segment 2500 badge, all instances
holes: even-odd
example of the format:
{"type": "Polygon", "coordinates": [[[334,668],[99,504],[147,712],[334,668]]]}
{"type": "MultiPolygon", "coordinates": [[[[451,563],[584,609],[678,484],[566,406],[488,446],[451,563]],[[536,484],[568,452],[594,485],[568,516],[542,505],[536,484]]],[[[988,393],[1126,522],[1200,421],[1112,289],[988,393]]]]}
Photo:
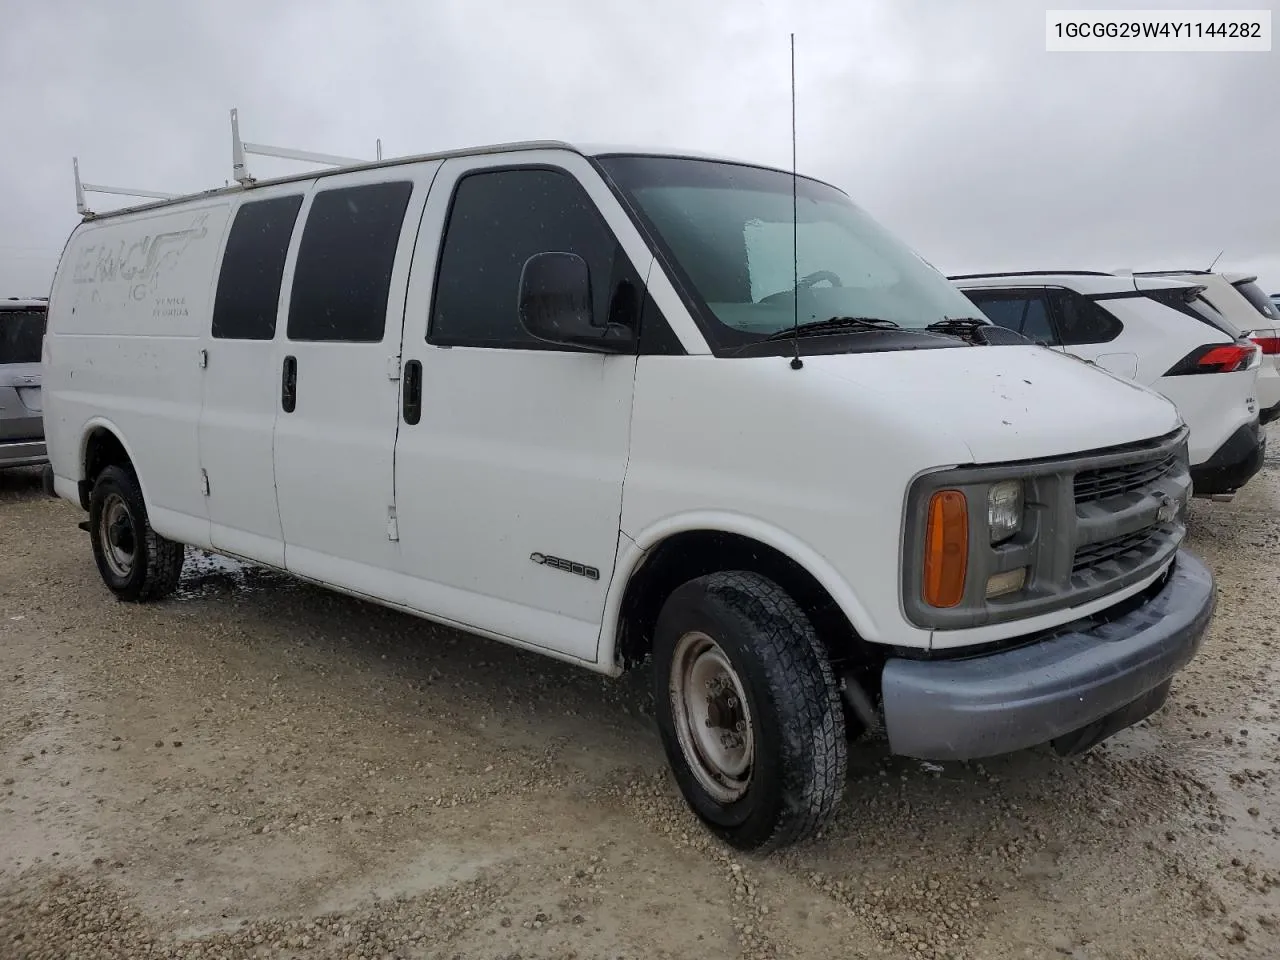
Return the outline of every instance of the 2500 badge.
{"type": "Polygon", "coordinates": [[[554,568],[566,572],[582,576],[591,580],[599,580],[600,576],[598,568],[557,557],[535,552],[529,557],[534,563],[554,568]]]}

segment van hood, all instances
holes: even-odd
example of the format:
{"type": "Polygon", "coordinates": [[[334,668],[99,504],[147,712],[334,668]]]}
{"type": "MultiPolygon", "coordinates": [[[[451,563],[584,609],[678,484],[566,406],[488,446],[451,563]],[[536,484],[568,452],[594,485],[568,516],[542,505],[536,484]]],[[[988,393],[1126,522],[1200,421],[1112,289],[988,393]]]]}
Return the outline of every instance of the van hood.
{"type": "Polygon", "coordinates": [[[814,374],[857,386],[860,402],[882,404],[884,417],[901,421],[903,431],[918,432],[923,419],[932,430],[966,445],[975,463],[995,463],[1062,455],[1139,441],[1170,433],[1182,422],[1174,405],[1155,391],[1048,348],[1030,345],[971,347],[865,354],[841,354],[804,357],[804,367],[814,374]]]}

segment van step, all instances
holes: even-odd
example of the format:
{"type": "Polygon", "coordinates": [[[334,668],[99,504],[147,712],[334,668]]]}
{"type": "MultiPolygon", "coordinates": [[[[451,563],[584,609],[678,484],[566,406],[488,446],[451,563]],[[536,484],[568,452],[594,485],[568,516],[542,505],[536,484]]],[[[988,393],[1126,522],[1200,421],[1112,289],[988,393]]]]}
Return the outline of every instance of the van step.
{"type": "Polygon", "coordinates": [[[77,524],[80,529],[85,532],[90,532],[90,520],[84,520],[77,524]]]}

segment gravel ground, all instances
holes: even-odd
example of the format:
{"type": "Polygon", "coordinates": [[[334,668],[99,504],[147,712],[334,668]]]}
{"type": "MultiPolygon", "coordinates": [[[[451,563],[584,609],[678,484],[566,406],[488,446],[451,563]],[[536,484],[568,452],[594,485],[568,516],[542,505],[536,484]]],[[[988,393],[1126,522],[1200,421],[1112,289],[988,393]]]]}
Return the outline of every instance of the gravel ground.
{"type": "Polygon", "coordinates": [[[613,681],[204,554],[191,554],[179,597],[147,608],[115,603],[97,577],[76,507],[43,498],[35,471],[0,472],[0,959],[177,957],[420,958],[993,958],[1274,958],[1280,955],[1280,701],[1276,599],[1280,594],[1280,462],[1273,462],[1232,504],[1195,503],[1190,542],[1219,577],[1219,608],[1210,639],[1161,712],[1083,757],[1065,761],[1039,749],[981,764],[928,764],[889,757],[875,738],[853,746],[846,800],[835,826],[820,839],[767,858],[738,856],[710,840],[685,809],[665,769],[642,676],[613,681]]]}

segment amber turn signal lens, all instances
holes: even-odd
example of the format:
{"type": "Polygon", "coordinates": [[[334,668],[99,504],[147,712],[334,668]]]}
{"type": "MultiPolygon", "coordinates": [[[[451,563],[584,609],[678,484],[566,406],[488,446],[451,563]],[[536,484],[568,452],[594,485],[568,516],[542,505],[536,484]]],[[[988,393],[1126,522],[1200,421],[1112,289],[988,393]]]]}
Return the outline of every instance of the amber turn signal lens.
{"type": "Polygon", "coordinates": [[[944,490],[933,494],[929,503],[924,564],[924,600],[933,607],[945,608],[957,606],[963,598],[967,568],[968,539],[967,504],[965,496],[960,491],[944,490]]]}

